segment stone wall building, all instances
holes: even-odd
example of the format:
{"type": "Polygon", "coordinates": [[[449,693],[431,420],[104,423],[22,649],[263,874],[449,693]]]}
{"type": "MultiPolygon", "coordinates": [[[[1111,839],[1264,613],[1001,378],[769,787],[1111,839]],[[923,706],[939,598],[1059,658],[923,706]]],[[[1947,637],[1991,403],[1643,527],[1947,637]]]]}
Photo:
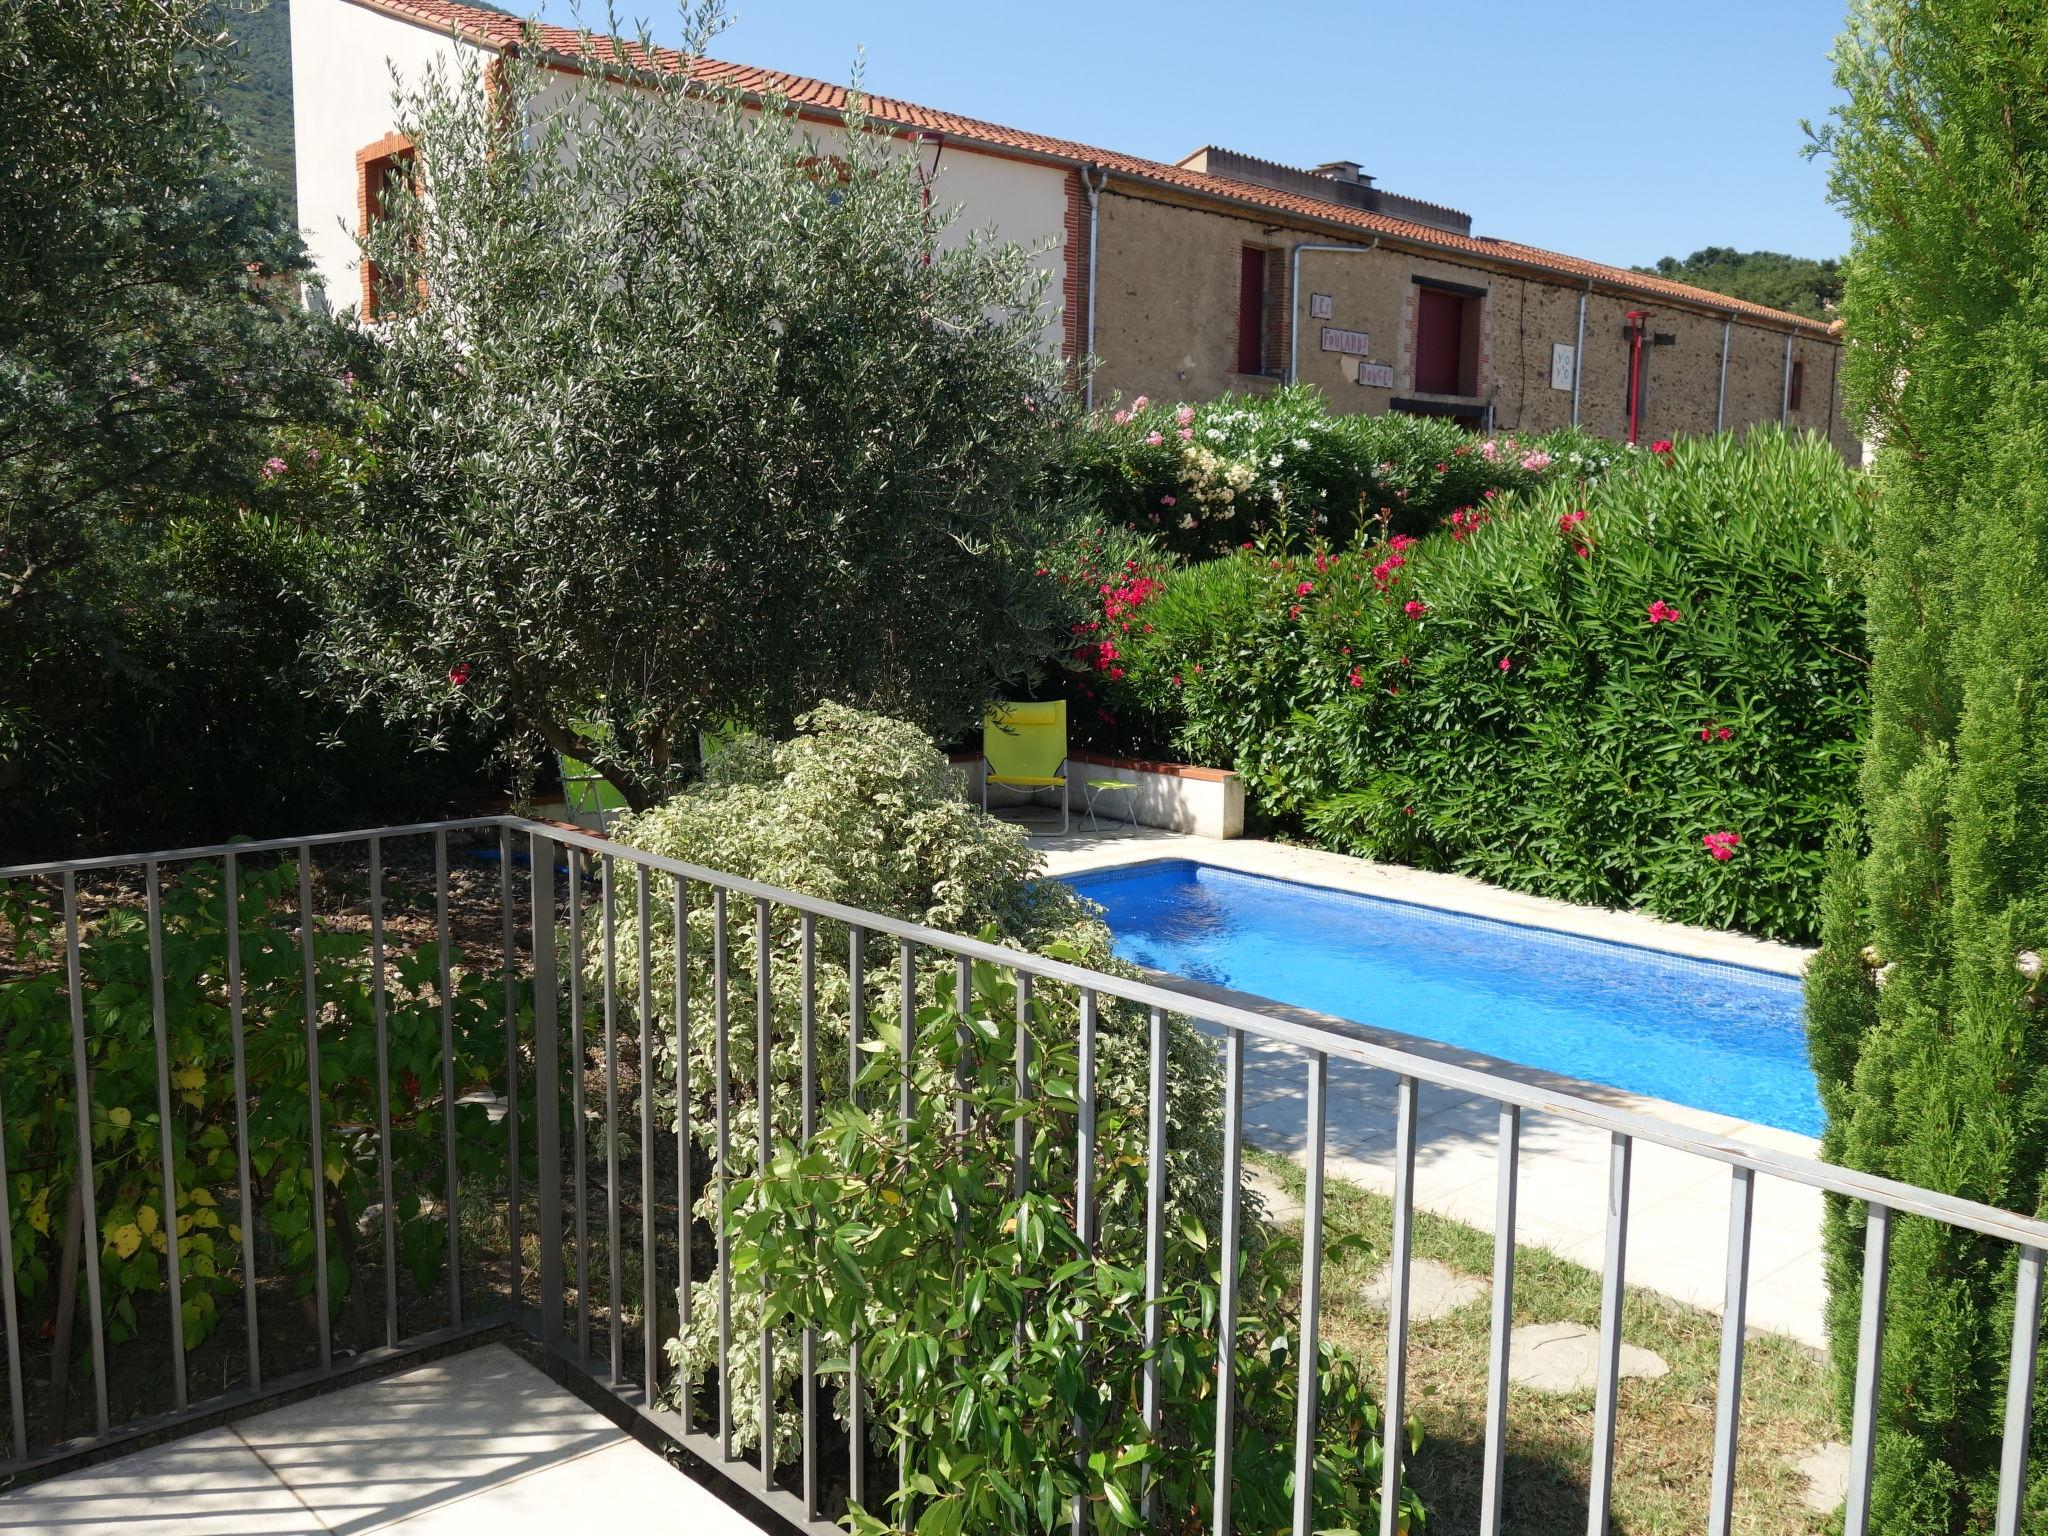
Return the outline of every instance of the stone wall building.
{"type": "MultiPolygon", "coordinates": [[[[1777,421],[1824,434],[1852,461],[1860,461],[1859,431],[1841,406],[1839,333],[1829,325],[1655,277],[1472,233],[1469,215],[1380,189],[1353,161],[1300,169],[1209,146],[1171,165],[887,98],[866,99],[869,121],[891,128],[934,178],[935,197],[961,207],[947,240],[981,228],[1034,248],[1049,275],[1044,344],[1097,365],[1086,387],[1095,403],[1138,396],[1197,400],[1299,380],[1322,389],[1337,410],[1451,415],[1479,429],[1538,432],[1573,423],[1614,439],[1652,439],[1777,421]]],[[[449,0],[291,0],[298,197],[310,253],[334,303],[366,292],[353,241],[394,151],[392,83],[465,50],[488,56],[525,42],[516,17],[449,0]]],[[[847,103],[843,87],[769,70],[699,60],[696,70],[755,97],[787,100],[829,137],[847,103]]],[[[535,40],[567,68],[579,55],[576,34],[547,26],[535,40]]]]}

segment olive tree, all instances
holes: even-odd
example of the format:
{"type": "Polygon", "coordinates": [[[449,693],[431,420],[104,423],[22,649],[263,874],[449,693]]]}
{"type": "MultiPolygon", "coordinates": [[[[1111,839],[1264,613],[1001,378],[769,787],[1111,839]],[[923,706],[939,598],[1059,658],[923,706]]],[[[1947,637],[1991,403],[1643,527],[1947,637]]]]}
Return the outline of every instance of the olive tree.
{"type": "Polygon", "coordinates": [[[430,726],[463,712],[506,723],[599,766],[637,808],[653,804],[689,774],[700,729],[782,728],[822,697],[886,710],[944,735],[975,719],[986,697],[1026,683],[1045,651],[1052,603],[1030,560],[1053,509],[1047,486],[1067,411],[1064,366],[1044,344],[1046,276],[1029,252],[980,232],[947,242],[912,143],[851,110],[829,125],[707,84],[696,56],[585,38],[580,57],[549,56],[531,32],[526,47],[497,60],[438,68],[398,95],[400,126],[416,147],[367,236],[384,359],[357,466],[356,508],[326,656],[358,700],[430,726]]]}

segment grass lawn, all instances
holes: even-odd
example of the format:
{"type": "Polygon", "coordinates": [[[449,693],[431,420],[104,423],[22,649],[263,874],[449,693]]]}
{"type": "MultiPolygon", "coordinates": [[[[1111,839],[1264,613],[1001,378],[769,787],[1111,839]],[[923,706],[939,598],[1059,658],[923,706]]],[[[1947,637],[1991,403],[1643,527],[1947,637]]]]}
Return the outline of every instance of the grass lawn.
{"type": "MultiPolygon", "coordinates": [[[[1710,1488],[1721,1326],[1719,1316],[1630,1287],[1624,1307],[1624,1340],[1660,1354],[1671,1370],[1659,1379],[1622,1381],[1617,1425],[1614,1531],[1631,1533],[1696,1533],[1704,1528],[1710,1488]]],[[[1807,1536],[1828,1526],[1801,1503],[1804,1484],[1790,1463],[1837,1433],[1830,1405],[1831,1373],[1815,1351],[1783,1337],[1753,1334],[1746,1350],[1734,1530],[1748,1536],[1807,1536]]],[[[1407,1400],[1425,1441],[1410,1470],[1435,1532],[1476,1529],[1484,1442],[1490,1303],[1483,1298],[1434,1322],[1411,1324],[1407,1400]]],[[[1504,1528],[1518,1536],[1583,1536],[1595,1394],[1553,1396],[1515,1385],[1510,1388],[1504,1528]]],[[[1337,1180],[1327,1180],[1327,1236],[1356,1236],[1362,1245],[1325,1261],[1321,1328],[1327,1341],[1360,1357],[1384,1380],[1386,1320],[1363,1296],[1391,1253],[1391,1200],[1337,1180]]],[[[1599,1274],[1536,1248],[1516,1250],[1514,1323],[1599,1322],[1599,1274]]],[[[1486,1233],[1418,1210],[1414,1227],[1414,1254],[1464,1274],[1491,1277],[1494,1240],[1486,1233]]],[[[1247,1159],[1299,1196],[1303,1173],[1291,1160],[1247,1150],[1247,1159]]]]}

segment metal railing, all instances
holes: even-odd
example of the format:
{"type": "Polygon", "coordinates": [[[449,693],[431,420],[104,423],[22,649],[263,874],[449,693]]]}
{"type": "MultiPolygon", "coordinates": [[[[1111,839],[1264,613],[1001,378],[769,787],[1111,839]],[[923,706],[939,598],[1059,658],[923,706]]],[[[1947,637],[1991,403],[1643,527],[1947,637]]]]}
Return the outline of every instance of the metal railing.
{"type": "MultiPolygon", "coordinates": [[[[1272,1041],[1300,1051],[1307,1137],[1293,1527],[1309,1531],[1325,1208],[1325,1126],[1332,1059],[1379,1069],[1397,1078],[1381,1503],[1383,1536],[1396,1531],[1404,1451],[1419,1090],[1426,1083],[1497,1105],[1498,1172],[1480,1525],[1487,1534],[1503,1528],[1521,1118],[1533,1111],[1605,1133],[1610,1148],[1587,1529],[1607,1530],[1613,1494],[1632,1160],[1639,1143],[1675,1149],[1729,1169],[1728,1245],[1707,1529],[1724,1536],[1733,1521],[1753,1212],[1760,1178],[1788,1181],[1860,1203],[1867,1214],[1845,1531],[1868,1530],[1889,1251],[1896,1221],[1919,1217],[2016,1246],[2018,1273],[1996,1531],[2017,1536],[2028,1455],[2048,1223],[1315,1027],[840,905],[632,849],[554,824],[497,817],[0,869],[0,887],[55,881],[61,894],[63,970],[84,1239],[95,1428],[56,1444],[31,1443],[8,1170],[0,1164],[0,1340],[6,1351],[12,1456],[0,1476],[515,1320],[548,1349],[799,1525],[821,1530],[820,1459],[828,1429],[815,1336],[801,1339],[800,1450],[793,1468],[775,1465],[771,1340],[760,1340],[761,1452],[754,1463],[734,1457],[734,1305],[725,1157],[714,1158],[716,1296],[693,1270],[693,1111],[708,1086],[715,1148],[729,1148],[736,1089],[769,1104],[772,1031],[770,919],[789,913],[799,926],[800,1136],[817,1129],[819,1032],[842,1029],[853,1063],[870,1035],[865,978],[875,950],[893,948],[908,1058],[919,964],[992,965],[1017,981],[1019,1081],[1029,1046],[1023,1023],[1035,986],[1072,989],[1079,1046],[1076,1224],[1091,1232],[1100,1008],[1114,999],[1149,1016],[1145,1267],[1146,1341],[1155,1343],[1164,1254],[1167,1018],[1197,1018],[1222,1034],[1224,1150],[1213,1531],[1230,1531],[1247,1040],[1272,1041]],[[346,1133],[374,1147],[381,1216],[382,1327],[337,1356],[328,1206],[313,1223],[316,1361],[279,1379],[265,1373],[257,1275],[243,1262],[245,1366],[243,1382],[206,1398],[189,1394],[181,1313],[176,1063],[167,1046],[162,871],[219,862],[230,897],[218,987],[232,1041],[235,1183],[243,1242],[255,1253],[251,1109],[274,1122],[279,1080],[252,1089],[245,1054],[243,920],[233,898],[239,871],[280,856],[296,861],[308,1153],[317,1170],[330,1162],[321,1048],[334,1032],[316,970],[315,856],[361,850],[365,862],[376,1120],[346,1133]],[[109,1416],[109,1323],[96,1258],[94,1049],[81,963],[80,878],[113,879],[139,868],[144,881],[173,1403],[124,1424],[109,1416]],[[446,1293],[415,1293],[402,1320],[396,1226],[386,858],[393,847],[421,839],[434,851],[430,979],[439,1014],[437,1105],[408,1090],[410,1107],[443,1122],[446,1293]],[[484,1093],[457,1083],[456,944],[450,933],[450,839],[481,839],[495,860],[504,1055],[484,1093]],[[464,1307],[465,1224],[457,1114],[464,1103],[502,1119],[507,1153],[502,1184],[488,1190],[507,1283],[481,1315],[464,1307]],[[726,1052],[739,1025],[728,994],[730,906],[752,906],[756,1083],[735,1084],[726,1052]],[[678,1330],[717,1306],[717,1384],[662,1364],[666,1296],[678,1330]],[[817,971],[820,924],[844,929],[849,991],[844,1017],[819,1017],[817,971]],[[689,915],[709,898],[711,997],[692,997],[689,915]],[[674,995],[652,995],[656,901],[674,928],[674,995]],[[636,993],[618,985],[619,906],[630,883],[636,993]],[[636,1103],[621,1102],[621,1006],[637,1026],[636,1103]],[[709,1062],[690,1050],[692,1010],[709,1007],[714,1024],[709,1062]],[[673,1082],[654,1081],[665,1021],[675,1040],[673,1082]],[[637,1182],[621,1164],[622,1131],[638,1144],[637,1182]],[[673,1136],[661,1125],[657,1092],[675,1094],[673,1136]],[[521,886],[530,972],[519,970],[521,886]],[[537,1265],[522,1268],[522,1236],[536,1239],[537,1265]],[[658,1224],[663,1197],[674,1201],[674,1229],[658,1224]],[[637,1185],[638,1233],[627,1224],[637,1185]]],[[[865,1501],[866,1399],[857,1344],[843,1385],[848,1498],[865,1501]]],[[[1157,1368],[1145,1373],[1144,1421],[1159,1428],[1157,1368]]],[[[757,1154],[766,1166],[772,1125],[761,1113],[757,1154]]]]}

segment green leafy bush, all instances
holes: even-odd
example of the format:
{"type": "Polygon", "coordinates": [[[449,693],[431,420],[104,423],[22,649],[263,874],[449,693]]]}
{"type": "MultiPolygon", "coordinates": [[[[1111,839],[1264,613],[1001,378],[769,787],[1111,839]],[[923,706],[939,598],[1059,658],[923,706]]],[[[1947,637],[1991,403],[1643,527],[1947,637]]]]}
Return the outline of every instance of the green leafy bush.
{"type": "Polygon", "coordinates": [[[1129,746],[1238,769],[1262,814],[1303,820],[1320,841],[1357,854],[1464,872],[1502,885],[1578,901],[1646,907],[1667,917],[1791,939],[1811,938],[1826,831],[1851,797],[1867,698],[1860,630],[1866,513],[1857,478],[1823,442],[1762,433],[1691,441],[1593,485],[1555,483],[1463,512],[1440,534],[1302,554],[1264,546],[1179,572],[1161,568],[1142,598],[1084,634],[1083,678],[1098,733],[1129,746]]]}
{"type": "MultiPolygon", "coordinates": [[[[162,945],[174,1208],[166,1209],[148,932],[138,901],[123,897],[84,918],[81,964],[91,1104],[93,1191],[100,1231],[86,1236],[85,1261],[99,1264],[109,1340],[117,1344],[156,1322],[166,1286],[167,1227],[179,1231],[184,1347],[195,1348],[219,1325],[222,1304],[245,1283],[255,1237],[240,1230],[233,1053],[227,990],[227,927],[239,924],[252,1206],[269,1240],[261,1265],[306,1297],[315,1288],[314,1187],[321,1187],[331,1225],[327,1276],[337,1317],[353,1305],[362,1345],[383,1341],[368,1325],[355,1246],[358,1218],[382,1199],[377,1148],[376,1033],[367,933],[316,928],[314,984],[322,1005],[320,1074],[324,1178],[312,1167],[303,960],[298,933],[297,863],[249,860],[239,870],[236,913],[227,914],[222,867],[203,861],[167,873],[162,884],[162,945]]],[[[20,972],[0,982],[0,1084],[16,1278],[30,1327],[57,1314],[61,1289],[84,1295],[57,1265],[70,1203],[79,1200],[77,1106],[61,909],[32,886],[0,890],[0,923],[20,972]]],[[[442,1017],[434,946],[393,944],[385,951],[397,1257],[422,1292],[442,1276],[447,1250],[443,1187],[442,1017]]],[[[456,963],[451,972],[452,1079],[459,1094],[502,1081],[505,1047],[502,978],[456,963]]],[[[455,1113],[456,1153],[463,1179],[503,1185],[507,1145],[484,1103],[462,1103],[455,1113]]]]}
{"type": "MultiPolygon", "coordinates": [[[[1057,943],[1096,968],[1113,968],[1108,931],[1093,908],[1060,882],[1043,878],[1042,861],[1019,828],[993,820],[965,801],[958,772],[915,726],[834,704],[812,712],[790,742],[744,741],[715,757],[702,786],[618,824],[613,835],[629,846],[954,933],[989,930],[1016,947],[1041,952],[1057,943]]],[[[1171,1190],[1177,1209],[1214,1209],[1221,1172],[1220,1078],[1213,1046],[1190,1025],[1176,1021],[1170,1037],[1171,1190]]],[[[756,932],[752,903],[728,904],[728,988],[736,1021],[728,1043],[732,1111],[726,1171],[735,1178],[755,1171],[759,1116],[754,1019],[756,932]]],[[[792,1134],[800,1123],[801,929],[796,913],[777,911],[770,922],[771,1116],[778,1133],[792,1134]]],[[[694,890],[687,917],[694,1134],[708,1168],[716,1152],[712,1113],[714,912],[708,892],[694,890]]],[[[816,924],[817,1079],[828,1096],[848,1081],[849,936],[842,924],[816,924]]],[[[1102,1080],[1105,1099],[1136,1104],[1147,1096],[1147,1022],[1142,1011],[1119,1005],[1103,1008],[1102,1080]]],[[[893,1038],[901,1002],[896,946],[876,936],[866,943],[864,982],[869,1035],[893,1038]]],[[[661,1015],[676,983],[672,909],[665,884],[650,903],[651,991],[661,1015]]],[[[638,989],[636,893],[619,894],[619,996],[633,999],[638,989]]],[[[700,1375],[718,1365],[716,1320],[699,1313],[695,1327],[671,1347],[675,1359],[700,1375]]],[[[745,1363],[732,1374],[736,1424],[741,1442],[759,1438],[757,1373],[745,1363]]],[[[735,1288],[735,1337],[758,1336],[759,1295],[735,1288]]],[[[658,1076],[673,1114],[674,1027],[664,1022],[658,1076]]],[[[1069,1021],[1079,1005],[1071,989],[1046,985],[1040,995],[1069,1021]]],[[[934,961],[918,970],[919,996],[928,1000],[948,966],[934,961]]],[[[778,1380],[793,1388],[799,1365],[792,1342],[778,1353],[778,1380]]],[[[777,1421],[778,1450],[794,1445],[794,1408],[777,1421]]],[[[597,924],[592,920],[586,964],[599,984],[597,924]]],[[[698,1214],[713,1217],[708,1193],[698,1214]]]]}
{"type": "Polygon", "coordinates": [[[1104,517],[1134,530],[1155,534],[1166,548],[1189,557],[1214,555],[1256,535],[1299,547],[1321,538],[1344,544],[1368,531],[1414,534],[1434,528],[1456,510],[1555,478],[1596,479],[1629,450],[1573,429],[1521,440],[1506,434],[1478,439],[1450,419],[1398,414],[1331,414],[1321,393],[1308,386],[1293,386],[1260,396],[1227,395],[1199,405],[1153,402],[1141,396],[1129,406],[1098,412],[1076,438],[1070,472],[1104,517]]]}
{"type": "MultiPolygon", "coordinates": [[[[1214,1467],[1220,1263],[1215,1224],[1186,1209],[1165,1221],[1157,1348],[1148,1349],[1142,1196],[1148,1154],[1145,1101],[1104,1096],[1089,1175],[1111,1215],[1084,1233],[1075,1210],[1079,1061],[1072,1025],[1038,996],[1030,1009],[1033,1066],[1020,1097],[1009,1054],[1018,1000],[1009,975],[977,963],[965,998],[949,973],[918,1015],[909,1123],[897,1118],[898,1058],[884,1049],[861,1072],[869,1107],[835,1106],[808,1144],[782,1139],[766,1175],[734,1186],[731,1203],[740,1227],[732,1266],[767,1292],[769,1326],[816,1328],[823,1357],[845,1362],[857,1341],[863,1378],[881,1405],[881,1437],[907,1448],[909,1475],[886,1512],[855,1508],[847,1522],[856,1533],[1050,1532],[1064,1528],[1076,1497],[1091,1509],[1086,1528],[1190,1533],[1210,1529],[1214,1467]],[[1157,1371],[1160,1426],[1153,1434],[1142,1415],[1147,1368],[1157,1371]],[[1029,1181],[1020,1189],[1010,1151],[1020,1124],[1028,1137],[1029,1181]],[[1149,1486],[1158,1513],[1143,1515],[1149,1486]]],[[[1243,1254],[1236,1345],[1233,1529],[1265,1532],[1289,1528],[1300,1318],[1290,1289],[1300,1254],[1275,1242],[1243,1254]]],[[[1356,1532],[1379,1528],[1381,1416],[1356,1363],[1324,1348],[1319,1363],[1313,1529],[1356,1532]]],[[[1404,1530],[1421,1529],[1420,1501],[1404,1489],[1404,1530]]]]}

